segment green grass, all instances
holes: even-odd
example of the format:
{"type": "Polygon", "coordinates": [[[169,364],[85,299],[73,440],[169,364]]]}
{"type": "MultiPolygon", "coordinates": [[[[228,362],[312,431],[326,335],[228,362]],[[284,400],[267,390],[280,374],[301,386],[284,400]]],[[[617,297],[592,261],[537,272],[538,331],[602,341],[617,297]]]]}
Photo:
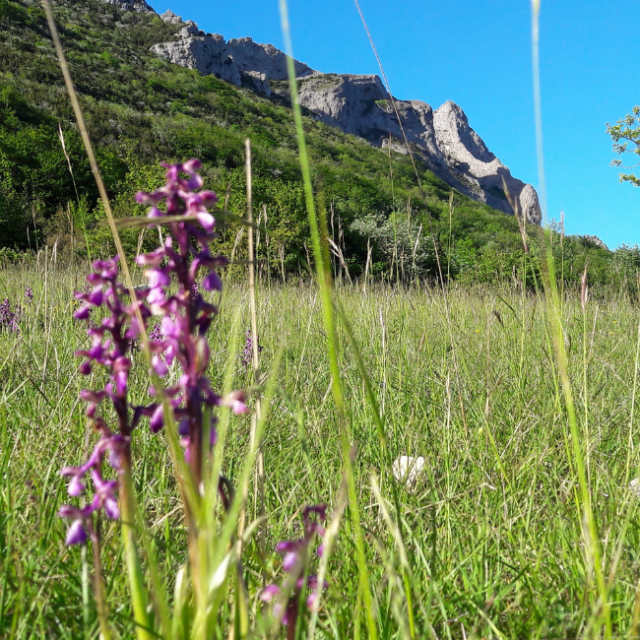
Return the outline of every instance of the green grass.
{"type": "MultiPolygon", "coordinates": [[[[407,638],[406,590],[401,577],[407,575],[417,638],[477,637],[542,638],[594,637],[600,633],[596,584],[586,558],[574,458],[555,359],[549,345],[545,302],[539,297],[506,289],[459,289],[449,295],[452,344],[441,293],[427,289],[373,288],[365,294],[355,289],[338,289],[337,296],[349,319],[384,416],[385,434],[393,457],[404,454],[425,456],[428,470],[415,493],[399,490],[400,512],[394,507],[393,486],[357,364],[343,329],[339,327],[340,363],[349,420],[357,447],[354,469],[360,517],[366,541],[367,571],[377,609],[374,613],[379,638],[407,638]],[[379,498],[372,489],[373,476],[381,488],[379,498]],[[403,552],[410,568],[402,573],[403,552]]],[[[42,263],[37,267],[0,271],[0,296],[21,302],[26,284],[33,286],[35,300],[24,312],[21,333],[0,335],[0,638],[96,638],[97,624],[92,597],[83,612],[82,552],[64,547],[65,524],[55,514],[68,498],[60,467],[80,463],[95,436],[88,430],[77,395],[83,385],[73,353],[87,343],[82,325],[71,318],[74,288],[82,288],[81,270],[42,263]]],[[[589,302],[585,323],[578,294],[568,293],[563,312],[565,343],[606,580],[614,569],[608,593],[614,635],[629,636],[640,569],[639,509],[626,488],[638,465],[637,411],[630,429],[638,322],[636,306],[620,295],[589,302]],[[616,545],[621,542],[620,556],[615,569],[616,545]]],[[[275,395],[265,429],[266,573],[280,573],[280,556],[271,552],[277,541],[296,535],[302,505],[323,501],[335,506],[343,467],[341,436],[331,390],[320,299],[315,287],[261,283],[257,294],[263,371],[271,371],[274,358],[282,350],[275,395]]],[[[152,436],[143,424],[134,437],[134,475],[138,496],[171,594],[173,577],[187,558],[186,534],[165,436],[152,436]]],[[[319,615],[315,638],[365,638],[364,619],[354,613],[358,589],[358,569],[351,520],[345,516],[328,568],[329,587],[319,615]]],[[[103,565],[113,626],[122,638],[132,635],[132,620],[119,524],[103,522],[103,565]]],[[[211,331],[213,387],[222,388],[233,319],[239,311],[244,330],[249,329],[249,303],[245,287],[231,283],[223,294],[220,313],[211,331]]],[[[249,445],[250,418],[232,419],[223,470],[236,483],[249,445]]],[[[244,557],[251,619],[260,618],[261,560],[255,542],[248,543],[244,557]]],[[[133,398],[145,400],[143,354],[136,353],[133,398]]],[[[237,359],[233,384],[239,388],[251,382],[237,359]]],[[[260,513],[250,486],[247,511],[250,522],[260,513]]]]}

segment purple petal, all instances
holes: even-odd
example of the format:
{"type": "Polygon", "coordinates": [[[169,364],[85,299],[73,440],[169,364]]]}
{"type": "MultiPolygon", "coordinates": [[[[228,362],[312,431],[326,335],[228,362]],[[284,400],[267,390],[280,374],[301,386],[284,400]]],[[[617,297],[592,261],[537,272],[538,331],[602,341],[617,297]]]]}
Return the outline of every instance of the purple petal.
{"type": "Polygon", "coordinates": [[[165,337],[179,338],[180,333],[178,328],[176,324],[167,316],[162,318],[161,324],[162,328],[162,332],[165,337]]]}
{"type": "Polygon", "coordinates": [[[104,391],[96,391],[85,389],[81,390],[79,395],[82,400],[89,402],[93,404],[98,404],[107,397],[107,393],[104,391]]]}
{"type": "Polygon", "coordinates": [[[104,508],[106,513],[109,518],[114,520],[119,518],[120,514],[119,508],[115,499],[111,497],[106,499],[104,504],[104,508]]]}
{"type": "Polygon", "coordinates": [[[280,553],[286,553],[298,550],[300,547],[300,541],[282,541],[276,544],[275,550],[280,553]]]}
{"type": "Polygon", "coordinates": [[[121,467],[121,463],[120,456],[119,452],[112,448],[109,452],[109,465],[114,469],[119,470],[121,467]]]}
{"type": "Polygon", "coordinates": [[[160,248],[151,253],[147,254],[143,254],[136,257],[135,262],[140,265],[158,267],[161,263],[163,259],[164,255],[164,248],[160,248]]]}
{"type": "Polygon", "coordinates": [[[81,495],[85,488],[80,479],[81,478],[77,475],[72,477],[68,487],[68,494],[73,497],[77,497],[81,495]]]}
{"type": "Polygon", "coordinates": [[[85,361],[79,366],[78,371],[83,375],[90,375],[92,369],[90,361],[85,361]]]}
{"type": "Polygon", "coordinates": [[[190,429],[190,424],[188,419],[185,419],[181,420],[178,426],[178,432],[181,437],[186,437],[189,435],[190,429]]]}
{"type": "Polygon", "coordinates": [[[82,518],[82,511],[80,508],[69,505],[62,505],[59,510],[57,515],[61,518],[66,518],[77,519],[82,518]]]}
{"type": "Polygon", "coordinates": [[[78,310],[73,314],[75,319],[81,320],[89,319],[91,307],[88,305],[84,305],[78,310]]]}
{"type": "Polygon", "coordinates": [[[178,170],[188,174],[192,174],[200,169],[202,165],[200,160],[196,158],[192,158],[184,163],[182,166],[178,165],[179,169],[178,170]]]}
{"type": "Polygon", "coordinates": [[[214,192],[210,191],[201,191],[199,195],[202,205],[206,207],[211,207],[215,205],[218,201],[218,197],[214,192]]]}
{"type": "Polygon", "coordinates": [[[201,211],[196,214],[198,221],[205,230],[206,231],[211,231],[215,225],[215,218],[211,214],[206,211],[201,211]]]}
{"type": "MultiPolygon", "coordinates": [[[[87,282],[92,285],[104,284],[105,282],[104,278],[100,275],[96,273],[90,273],[86,278],[87,282]]],[[[81,297],[86,295],[80,292],[75,294],[77,298],[80,294],[81,297]]]]}
{"type": "Polygon", "coordinates": [[[163,286],[168,286],[171,281],[170,276],[164,271],[160,269],[148,269],[144,275],[148,279],[150,288],[153,288],[163,286]]]}
{"type": "Polygon", "coordinates": [[[157,192],[153,193],[148,193],[140,191],[135,196],[136,201],[140,204],[146,205],[150,205],[157,204],[162,198],[162,194],[157,192]]]}
{"type": "Polygon", "coordinates": [[[187,187],[192,190],[201,188],[203,184],[203,180],[199,174],[193,174],[187,182],[187,187]]]}
{"type": "Polygon", "coordinates": [[[104,297],[102,289],[102,286],[96,286],[93,290],[87,297],[87,301],[91,304],[95,306],[101,306],[103,303],[104,297]]]}
{"type": "Polygon", "coordinates": [[[168,372],[168,368],[166,364],[162,358],[158,354],[154,354],[152,358],[152,366],[154,370],[158,376],[162,377],[166,376],[168,372]]]}
{"type": "Polygon", "coordinates": [[[158,218],[163,216],[164,215],[162,211],[153,205],[149,210],[146,217],[150,219],[158,218]]]}
{"type": "Polygon", "coordinates": [[[275,598],[280,591],[280,587],[275,584],[271,584],[265,587],[260,596],[261,599],[265,602],[269,602],[275,598]]]}
{"type": "Polygon", "coordinates": [[[88,540],[88,536],[84,528],[82,520],[75,520],[70,526],[64,543],[68,546],[74,545],[83,544],[88,540]]]}
{"type": "Polygon", "coordinates": [[[159,404],[155,409],[153,414],[150,419],[149,424],[150,428],[153,433],[157,433],[163,426],[164,422],[164,418],[163,405],[159,404]]]}
{"type": "Polygon", "coordinates": [[[296,564],[299,558],[298,553],[292,551],[286,554],[283,560],[283,569],[288,572],[292,570],[296,564]]]}
{"type": "Polygon", "coordinates": [[[124,397],[126,394],[127,387],[128,381],[128,375],[127,371],[120,371],[115,374],[116,390],[117,396],[124,397]]]}
{"type": "Polygon", "coordinates": [[[149,292],[147,299],[147,304],[152,305],[160,304],[164,302],[166,298],[164,290],[160,287],[152,287],[149,292]]]}
{"type": "Polygon", "coordinates": [[[203,281],[203,287],[206,291],[210,291],[214,290],[221,291],[222,289],[222,282],[219,276],[215,271],[211,271],[207,277],[203,281]]]}
{"type": "Polygon", "coordinates": [[[222,406],[230,407],[235,414],[245,414],[250,412],[250,411],[246,404],[246,394],[244,390],[237,390],[226,395],[221,402],[222,406]]]}

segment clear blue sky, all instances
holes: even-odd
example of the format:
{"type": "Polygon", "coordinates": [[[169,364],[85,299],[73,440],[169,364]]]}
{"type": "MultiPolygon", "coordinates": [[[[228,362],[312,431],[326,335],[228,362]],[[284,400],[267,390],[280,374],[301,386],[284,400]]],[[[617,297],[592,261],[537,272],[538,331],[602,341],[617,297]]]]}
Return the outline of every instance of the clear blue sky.
{"type": "MultiPolygon", "coordinates": [[[[614,156],[604,125],[624,116],[640,99],[635,76],[638,48],[631,26],[640,24],[640,2],[625,0],[541,0],[541,65],[543,122],[549,217],[558,219],[563,209],[567,233],[599,235],[612,249],[622,243],[640,244],[640,188],[618,183],[618,170],[609,165],[614,156]]],[[[360,0],[394,94],[401,99],[421,99],[435,108],[450,98],[465,110],[471,125],[515,176],[537,186],[531,71],[530,1],[522,0],[360,0]]],[[[352,0],[289,0],[295,58],[323,72],[370,74],[379,70],[352,0]]],[[[277,0],[236,0],[232,2],[212,2],[208,0],[149,0],[158,13],[170,8],[185,19],[194,19],[204,31],[222,34],[226,39],[245,36],[283,48],[277,0]]]]}

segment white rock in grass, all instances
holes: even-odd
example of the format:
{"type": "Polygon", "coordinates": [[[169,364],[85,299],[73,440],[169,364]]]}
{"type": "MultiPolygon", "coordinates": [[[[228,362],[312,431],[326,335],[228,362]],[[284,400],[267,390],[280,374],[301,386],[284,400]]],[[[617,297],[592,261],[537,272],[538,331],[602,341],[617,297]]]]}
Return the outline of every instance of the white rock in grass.
{"type": "Polygon", "coordinates": [[[635,478],[629,482],[629,487],[631,491],[635,496],[635,497],[640,498],[640,478],[635,478]]]}
{"type": "Polygon", "coordinates": [[[393,474],[396,480],[404,484],[408,491],[412,491],[416,486],[418,482],[424,474],[425,461],[423,457],[400,456],[393,464],[393,474]]]}

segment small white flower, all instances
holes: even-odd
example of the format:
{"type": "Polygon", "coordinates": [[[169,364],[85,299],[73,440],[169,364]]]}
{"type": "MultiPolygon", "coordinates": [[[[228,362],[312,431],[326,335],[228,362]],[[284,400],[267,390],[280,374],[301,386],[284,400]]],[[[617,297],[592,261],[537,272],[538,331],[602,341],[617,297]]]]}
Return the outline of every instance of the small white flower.
{"type": "Polygon", "coordinates": [[[424,472],[425,461],[423,457],[400,456],[393,464],[393,474],[396,480],[404,484],[408,491],[412,491],[422,476],[424,472]]]}
{"type": "Polygon", "coordinates": [[[636,496],[634,497],[640,498],[640,478],[634,478],[634,479],[630,481],[629,486],[630,491],[636,496]]]}

